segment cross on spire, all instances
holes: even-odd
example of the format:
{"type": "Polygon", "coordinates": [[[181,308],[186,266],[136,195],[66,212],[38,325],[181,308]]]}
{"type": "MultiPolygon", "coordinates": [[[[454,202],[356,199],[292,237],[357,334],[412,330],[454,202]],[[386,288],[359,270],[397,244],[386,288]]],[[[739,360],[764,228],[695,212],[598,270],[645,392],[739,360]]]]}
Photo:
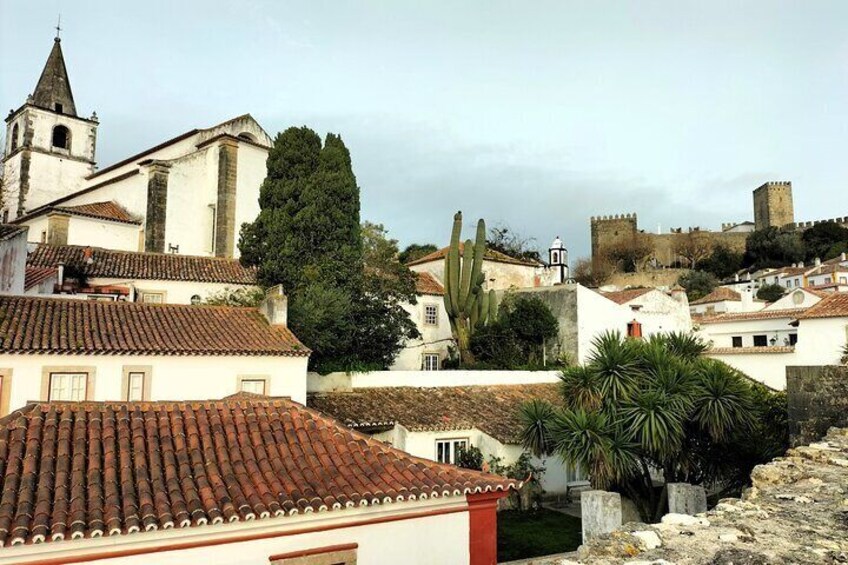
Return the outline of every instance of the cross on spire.
{"type": "Polygon", "coordinates": [[[56,28],[55,28],[57,32],[56,35],[56,40],[60,39],[61,25],[61,13],[59,13],[58,18],[58,20],[56,28]]]}

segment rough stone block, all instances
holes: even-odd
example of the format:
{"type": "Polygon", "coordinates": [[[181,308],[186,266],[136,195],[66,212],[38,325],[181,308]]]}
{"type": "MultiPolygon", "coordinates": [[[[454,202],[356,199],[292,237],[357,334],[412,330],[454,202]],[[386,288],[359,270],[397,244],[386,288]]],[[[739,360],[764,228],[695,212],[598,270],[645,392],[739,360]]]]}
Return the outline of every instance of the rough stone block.
{"type": "Polygon", "coordinates": [[[582,535],[584,543],[592,538],[609,533],[622,525],[622,508],[620,494],[596,490],[581,492],[582,535]]]}
{"type": "Polygon", "coordinates": [[[695,515],[701,513],[706,512],[707,508],[706,494],[703,486],[684,483],[671,483],[667,484],[669,513],[678,514],[695,515]]]}

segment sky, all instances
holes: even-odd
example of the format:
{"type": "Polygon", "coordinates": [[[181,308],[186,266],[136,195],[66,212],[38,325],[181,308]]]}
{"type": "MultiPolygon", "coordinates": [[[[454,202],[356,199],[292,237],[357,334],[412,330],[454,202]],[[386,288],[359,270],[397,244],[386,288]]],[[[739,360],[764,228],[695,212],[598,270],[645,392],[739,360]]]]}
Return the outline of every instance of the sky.
{"type": "Polygon", "coordinates": [[[753,220],[751,191],[768,180],[792,180],[797,221],[848,216],[848,1],[651,1],[409,1],[149,0],[145,2],[45,0],[0,0],[0,108],[18,108],[33,89],[50,50],[59,12],[63,48],[78,112],[85,117],[96,111],[100,120],[97,161],[103,167],[193,128],[208,126],[250,112],[271,135],[290,126],[307,125],[321,134],[340,133],[349,148],[362,194],[362,218],[383,224],[400,243],[447,243],[454,211],[463,210],[469,238],[477,217],[534,239],[541,251],[559,234],[574,258],[589,255],[589,216],[637,212],[640,227],[649,231],[690,226],[719,229],[721,223],[753,220]]]}

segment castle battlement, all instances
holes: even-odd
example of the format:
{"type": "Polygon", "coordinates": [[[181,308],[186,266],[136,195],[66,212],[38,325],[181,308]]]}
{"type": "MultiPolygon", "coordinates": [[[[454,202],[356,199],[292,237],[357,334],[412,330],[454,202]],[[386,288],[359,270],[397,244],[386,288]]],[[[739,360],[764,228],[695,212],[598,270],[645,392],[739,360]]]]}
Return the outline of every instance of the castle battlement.
{"type": "Polygon", "coordinates": [[[768,181],[753,191],[756,192],[763,189],[780,187],[791,188],[792,184],[791,181],[768,181]]]}
{"type": "Polygon", "coordinates": [[[625,214],[619,214],[596,216],[591,216],[590,219],[591,222],[600,222],[620,220],[637,220],[637,213],[627,213],[625,214]]]}
{"type": "Polygon", "coordinates": [[[844,226],[848,226],[848,216],[840,217],[829,219],[800,222],[792,224],[792,226],[797,229],[804,229],[812,227],[816,225],[832,222],[844,226]]]}

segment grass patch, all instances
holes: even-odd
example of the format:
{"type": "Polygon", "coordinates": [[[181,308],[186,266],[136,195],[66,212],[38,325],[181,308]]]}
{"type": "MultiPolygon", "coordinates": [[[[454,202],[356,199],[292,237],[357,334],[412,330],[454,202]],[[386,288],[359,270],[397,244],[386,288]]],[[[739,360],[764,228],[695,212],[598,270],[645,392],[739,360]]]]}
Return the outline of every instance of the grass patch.
{"type": "Polygon", "coordinates": [[[533,512],[524,512],[513,510],[498,512],[498,532],[497,541],[499,562],[515,560],[573,551],[582,543],[581,522],[579,518],[546,509],[533,512]]]}

